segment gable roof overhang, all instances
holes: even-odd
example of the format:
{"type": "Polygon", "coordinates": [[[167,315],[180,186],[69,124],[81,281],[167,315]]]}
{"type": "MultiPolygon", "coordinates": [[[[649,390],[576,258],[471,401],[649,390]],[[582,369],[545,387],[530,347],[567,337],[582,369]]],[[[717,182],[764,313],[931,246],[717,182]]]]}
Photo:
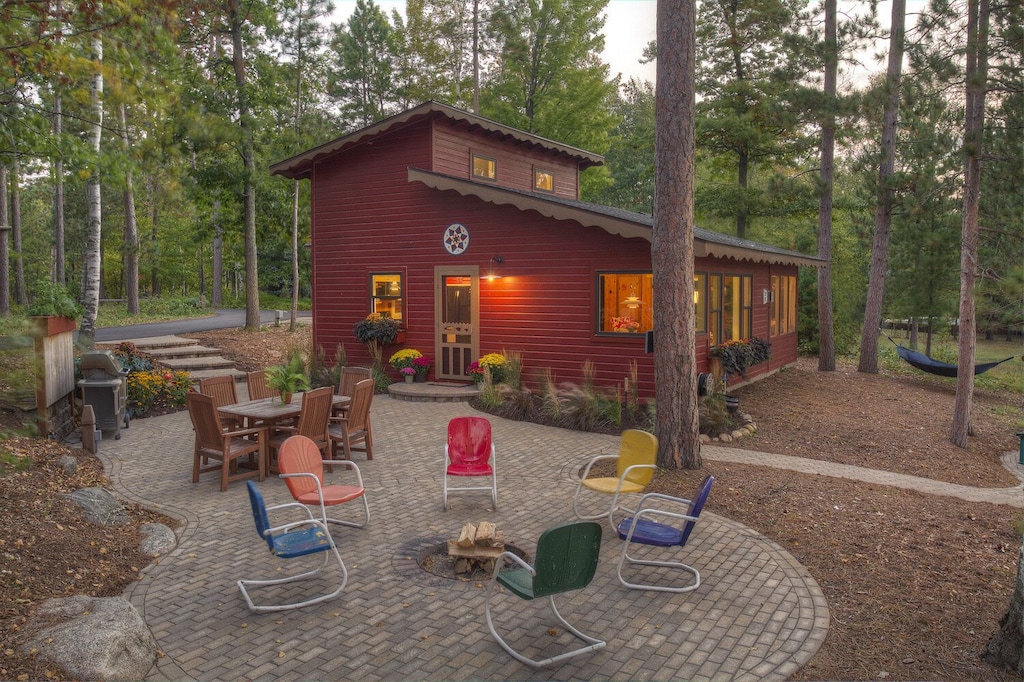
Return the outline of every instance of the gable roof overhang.
{"type": "MultiPolygon", "coordinates": [[[[407,179],[441,191],[454,191],[464,196],[471,196],[496,205],[508,205],[524,211],[532,210],[546,217],[558,220],[572,220],[585,227],[595,227],[626,238],[640,238],[652,242],[653,216],[637,213],[591,203],[479,183],[464,179],[410,167],[407,179]]],[[[821,267],[826,263],[823,259],[695,227],[694,244],[694,257],[730,258],[760,263],[821,267]]]]}
{"type": "Polygon", "coordinates": [[[525,145],[564,155],[575,160],[580,170],[593,166],[603,165],[604,161],[602,156],[550,140],[438,102],[429,100],[424,103],[371,125],[311,149],[298,155],[271,165],[270,169],[271,175],[280,175],[290,179],[309,179],[314,165],[325,158],[373,139],[379,136],[427,118],[443,118],[461,125],[525,145]]]}

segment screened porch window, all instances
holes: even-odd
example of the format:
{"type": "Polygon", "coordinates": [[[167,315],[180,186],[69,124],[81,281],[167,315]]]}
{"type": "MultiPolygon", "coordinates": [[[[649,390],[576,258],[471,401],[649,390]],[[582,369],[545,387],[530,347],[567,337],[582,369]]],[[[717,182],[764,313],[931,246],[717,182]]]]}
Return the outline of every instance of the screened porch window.
{"type": "Polygon", "coordinates": [[[391,317],[402,322],[403,316],[403,304],[404,284],[401,272],[386,272],[384,273],[370,273],[370,289],[371,293],[370,312],[374,312],[391,317]]]}
{"type": "Polygon", "coordinates": [[[752,296],[752,277],[748,275],[734,275],[712,274],[709,278],[709,327],[711,335],[710,341],[712,345],[732,340],[748,339],[752,334],[752,319],[753,315],[752,296]]]}

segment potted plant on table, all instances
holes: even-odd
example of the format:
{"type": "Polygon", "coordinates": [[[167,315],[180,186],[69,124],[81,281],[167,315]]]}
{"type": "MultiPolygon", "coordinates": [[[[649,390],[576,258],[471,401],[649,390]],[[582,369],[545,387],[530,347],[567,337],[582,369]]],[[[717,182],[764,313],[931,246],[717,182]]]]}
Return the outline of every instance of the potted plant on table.
{"type": "Polygon", "coordinates": [[[298,353],[293,353],[284,364],[272,366],[267,369],[267,383],[271,388],[280,392],[282,403],[289,404],[295,392],[308,390],[310,386],[309,381],[305,373],[305,366],[302,356],[298,353]]]}

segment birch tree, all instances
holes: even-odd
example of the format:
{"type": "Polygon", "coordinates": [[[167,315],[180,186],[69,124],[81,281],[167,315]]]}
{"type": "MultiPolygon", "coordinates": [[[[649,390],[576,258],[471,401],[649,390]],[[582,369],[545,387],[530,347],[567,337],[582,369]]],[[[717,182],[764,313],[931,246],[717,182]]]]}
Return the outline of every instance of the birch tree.
{"type": "Polygon", "coordinates": [[[94,67],[90,88],[91,119],[90,124],[90,145],[93,156],[88,168],[88,178],[86,186],[87,214],[87,235],[83,263],[82,301],[84,309],[80,332],[90,346],[94,336],[100,293],[102,211],[100,173],[100,156],[103,128],[103,46],[101,36],[97,33],[91,38],[91,57],[94,67]]]}

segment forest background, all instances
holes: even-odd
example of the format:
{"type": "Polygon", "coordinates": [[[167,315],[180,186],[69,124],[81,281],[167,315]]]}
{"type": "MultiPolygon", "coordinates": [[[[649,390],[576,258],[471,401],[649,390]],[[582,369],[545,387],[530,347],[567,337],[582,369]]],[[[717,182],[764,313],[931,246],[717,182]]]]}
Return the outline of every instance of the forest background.
{"type": "MultiPolygon", "coordinates": [[[[130,0],[74,3],[11,0],[0,3],[0,107],[0,229],[0,313],[25,304],[51,280],[138,308],[138,297],[172,294],[216,305],[245,303],[247,310],[259,309],[259,293],[308,294],[308,185],[268,175],[267,166],[428,99],[442,101],[539,135],[605,155],[607,164],[583,173],[582,199],[642,212],[653,211],[655,86],[643,80],[620,81],[603,61],[605,0],[407,0],[404,13],[386,14],[370,0],[359,0],[347,22],[332,25],[333,7],[324,0],[149,2],[130,0]]],[[[949,321],[957,316],[965,140],[966,3],[943,0],[927,5],[906,35],[894,174],[880,181],[882,112],[888,92],[884,76],[856,82],[841,78],[887,38],[870,3],[849,3],[839,22],[837,49],[842,86],[834,98],[821,95],[826,50],[822,7],[806,0],[706,0],[698,3],[696,221],[703,227],[807,253],[815,253],[821,184],[819,155],[822,121],[835,116],[837,136],[831,257],[837,352],[855,347],[864,313],[875,213],[883,190],[892,195],[892,227],[884,309],[886,317],[949,321]]],[[[977,301],[979,332],[990,335],[1019,333],[1024,276],[1022,22],[1019,2],[990,7],[977,301]]],[[[816,273],[801,273],[801,341],[805,350],[816,350],[816,273]]]]}

